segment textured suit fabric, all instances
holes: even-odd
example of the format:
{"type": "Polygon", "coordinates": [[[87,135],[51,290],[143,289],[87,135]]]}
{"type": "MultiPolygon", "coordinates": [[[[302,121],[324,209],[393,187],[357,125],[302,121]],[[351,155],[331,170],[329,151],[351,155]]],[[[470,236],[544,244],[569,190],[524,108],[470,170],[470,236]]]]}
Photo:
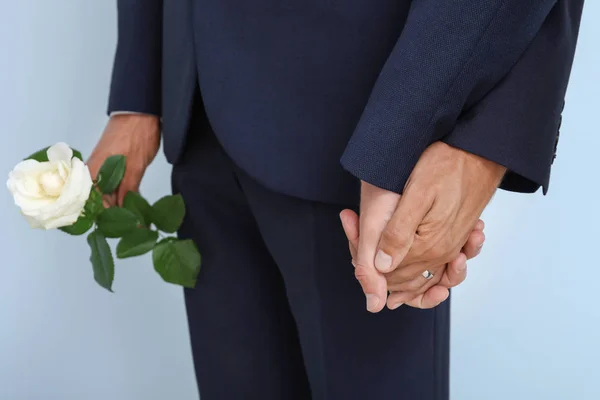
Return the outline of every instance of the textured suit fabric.
{"type": "Polygon", "coordinates": [[[504,183],[504,188],[530,192],[547,183],[560,114],[574,51],[583,0],[422,0],[418,1],[308,0],[119,0],[119,39],[108,111],[134,111],[151,113],[162,116],[165,152],[169,161],[176,162],[184,146],[195,88],[199,84],[207,118],[232,159],[256,180],[279,192],[315,200],[356,203],[358,192],[358,178],[399,193],[424,148],[439,138],[507,166],[513,172],[504,183]]]}
{"type": "MultiPolygon", "coordinates": [[[[573,49],[578,25],[564,27],[556,14],[576,15],[581,12],[581,1],[499,1],[414,1],[404,30],[377,80],[370,99],[342,160],[345,167],[364,180],[400,193],[422,151],[432,142],[443,138],[452,132],[461,113],[473,107],[508,74],[542,30],[549,29],[565,34],[573,49]],[[548,16],[554,6],[554,15],[548,16]]],[[[561,73],[548,78],[555,78],[561,84],[547,82],[547,87],[536,91],[531,108],[541,107],[545,115],[531,123],[533,131],[501,132],[491,129],[480,130],[475,136],[475,143],[458,137],[462,133],[454,132],[454,144],[460,147],[471,146],[479,154],[519,172],[523,178],[535,181],[537,186],[545,182],[545,176],[539,173],[539,163],[543,161],[544,169],[549,169],[551,150],[539,157],[546,150],[554,144],[557,132],[552,126],[549,138],[546,120],[554,117],[554,127],[559,119],[555,111],[562,103],[567,83],[561,73]],[[554,107],[548,109],[541,98],[555,92],[554,107]],[[538,144],[534,147],[523,151],[522,144],[524,140],[538,144]]],[[[533,51],[539,53],[547,49],[539,40],[533,51]]],[[[569,63],[574,54],[562,54],[569,63]]],[[[537,109],[532,115],[532,119],[539,116],[537,109]]],[[[520,185],[506,186],[516,190],[520,185]]]]}
{"type": "Polygon", "coordinates": [[[579,20],[573,16],[581,16],[581,2],[560,2],[549,14],[540,30],[527,50],[504,78],[488,93],[469,100],[451,133],[441,139],[449,144],[479,155],[497,160],[510,167],[512,172],[505,177],[504,186],[520,192],[535,192],[541,183],[546,193],[549,183],[551,165],[556,155],[563,109],[565,104],[557,95],[565,92],[571,69],[571,61],[574,56],[579,20]]]}
{"type": "Polygon", "coordinates": [[[201,400],[384,400],[395,399],[418,400],[447,400],[449,387],[449,301],[432,310],[420,310],[408,307],[373,315],[366,311],[364,296],[354,276],[346,239],[337,217],[343,206],[303,200],[266,189],[233,163],[210,132],[203,127],[193,126],[190,140],[183,155],[174,166],[172,177],[174,192],[180,192],[189,206],[180,236],[194,239],[203,256],[203,265],[195,289],[185,289],[185,298],[196,374],[201,400]]]}

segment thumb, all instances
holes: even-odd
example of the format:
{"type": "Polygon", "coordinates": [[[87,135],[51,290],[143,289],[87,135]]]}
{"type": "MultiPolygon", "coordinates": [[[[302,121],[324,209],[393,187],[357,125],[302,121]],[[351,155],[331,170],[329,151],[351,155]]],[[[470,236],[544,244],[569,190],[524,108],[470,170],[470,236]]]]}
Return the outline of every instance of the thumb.
{"type": "Polygon", "coordinates": [[[366,298],[367,306],[367,310],[371,312],[378,312],[382,310],[385,305],[385,301],[387,293],[387,283],[383,275],[376,271],[374,267],[358,261],[359,235],[359,217],[353,210],[344,210],[340,215],[342,225],[349,243],[350,252],[352,256],[352,263],[355,268],[355,276],[361,286],[366,298]]]}
{"type": "Polygon", "coordinates": [[[412,248],[416,232],[423,219],[431,208],[430,201],[423,201],[423,196],[417,195],[408,188],[400,199],[398,205],[389,221],[383,230],[378,246],[378,250],[374,262],[377,269],[383,273],[388,273],[399,267],[402,262],[406,265],[418,260],[411,260],[405,259],[412,248]]]}

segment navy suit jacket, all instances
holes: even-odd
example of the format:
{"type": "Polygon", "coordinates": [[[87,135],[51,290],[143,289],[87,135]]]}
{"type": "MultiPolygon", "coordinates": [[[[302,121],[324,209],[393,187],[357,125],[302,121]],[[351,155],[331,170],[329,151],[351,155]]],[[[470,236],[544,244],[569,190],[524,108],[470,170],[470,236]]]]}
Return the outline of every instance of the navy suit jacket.
{"type": "Polygon", "coordinates": [[[575,50],[583,0],[133,0],[118,0],[118,38],[108,111],[130,111],[161,115],[165,152],[168,160],[176,163],[185,144],[191,112],[200,109],[207,128],[209,124],[232,159],[249,174],[272,190],[312,200],[356,204],[359,179],[400,193],[425,147],[438,139],[508,167],[503,189],[534,193],[541,185],[546,192],[555,151],[565,94],[575,50]],[[202,108],[192,106],[195,97],[202,108]]]}

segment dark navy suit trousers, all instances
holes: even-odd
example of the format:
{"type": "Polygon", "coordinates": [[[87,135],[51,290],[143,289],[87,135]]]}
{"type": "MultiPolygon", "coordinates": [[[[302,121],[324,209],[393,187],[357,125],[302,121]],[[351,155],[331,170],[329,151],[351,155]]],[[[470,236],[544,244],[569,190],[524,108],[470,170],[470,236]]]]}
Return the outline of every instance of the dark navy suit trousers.
{"type": "Polygon", "coordinates": [[[268,190],[238,167],[225,152],[209,128],[193,124],[184,155],[172,170],[173,191],[182,193],[189,208],[180,235],[195,240],[204,259],[196,289],[186,289],[185,297],[197,379],[201,400],[447,400],[449,383],[449,300],[431,311],[406,307],[374,314],[366,311],[364,294],[355,278],[347,243],[338,215],[344,206],[304,200],[268,190]]]}

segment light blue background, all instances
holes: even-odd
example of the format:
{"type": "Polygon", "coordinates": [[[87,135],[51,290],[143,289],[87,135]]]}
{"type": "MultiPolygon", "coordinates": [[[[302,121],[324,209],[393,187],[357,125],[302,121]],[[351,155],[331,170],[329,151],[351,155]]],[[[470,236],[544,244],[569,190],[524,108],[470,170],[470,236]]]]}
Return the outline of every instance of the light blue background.
{"type": "MultiPolygon", "coordinates": [[[[590,400],[599,398],[600,322],[599,292],[600,270],[598,259],[600,221],[598,168],[600,99],[600,1],[587,1],[564,117],[561,140],[549,196],[499,193],[485,214],[487,241],[483,254],[470,264],[468,281],[453,293],[452,399],[457,400],[590,400]]],[[[0,400],[132,400],[197,399],[181,290],[163,283],[153,271],[148,257],[118,263],[114,295],[102,290],[93,282],[86,240],[60,234],[29,230],[6,191],[0,198],[2,228],[0,250],[0,400]]],[[[0,109],[3,145],[0,149],[0,171],[7,173],[21,157],[42,146],[64,141],[89,154],[105,123],[104,113],[116,34],[115,1],[81,0],[39,0],[3,1],[0,17],[0,109]]],[[[152,201],[169,191],[169,167],[161,154],[149,171],[141,189],[152,201]]]]}

